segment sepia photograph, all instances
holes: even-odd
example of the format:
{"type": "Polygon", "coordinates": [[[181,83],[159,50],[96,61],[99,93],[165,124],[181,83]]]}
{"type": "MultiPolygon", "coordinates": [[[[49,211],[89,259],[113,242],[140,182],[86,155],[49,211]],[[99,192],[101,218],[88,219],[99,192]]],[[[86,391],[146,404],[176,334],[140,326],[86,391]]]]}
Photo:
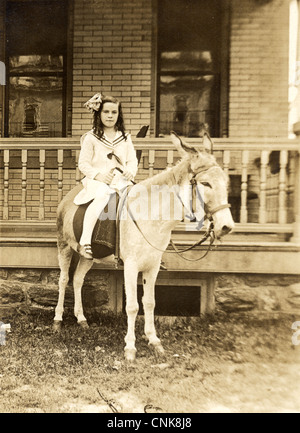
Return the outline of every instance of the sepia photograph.
{"type": "Polygon", "coordinates": [[[0,0],[0,414],[99,414],[96,421],[102,430],[130,429],[134,431],[172,429],[186,430],[199,426],[200,414],[258,414],[300,413],[300,0],[0,0]]]}

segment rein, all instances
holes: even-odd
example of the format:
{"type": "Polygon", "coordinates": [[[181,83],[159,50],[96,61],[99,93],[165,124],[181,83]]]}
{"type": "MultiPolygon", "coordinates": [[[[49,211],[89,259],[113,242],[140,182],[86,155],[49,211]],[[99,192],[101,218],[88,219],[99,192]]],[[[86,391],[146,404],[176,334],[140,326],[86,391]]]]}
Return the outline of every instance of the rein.
{"type": "Polygon", "coordinates": [[[198,261],[202,259],[207,256],[207,255],[212,249],[215,238],[214,230],[214,226],[213,222],[212,215],[220,210],[227,208],[229,208],[232,206],[229,204],[225,204],[217,207],[213,209],[213,210],[206,214],[206,219],[209,219],[210,223],[209,228],[201,239],[189,247],[179,251],[175,244],[171,239],[170,243],[175,251],[169,251],[171,254],[171,252],[175,252],[186,261],[191,261],[193,262],[198,261]],[[205,242],[208,238],[210,238],[210,242],[206,251],[203,255],[195,259],[190,259],[183,256],[182,253],[189,251],[205,242]]]}
{"type": "MultiPolygon", "coordinates": [[[[179,250],[175,244],[171,239],[170,244],[175,251],[168,251],[168,253],[175,253],[187,261],[198,261],[206,257],[209,252],[212,249],[215,238],[213,219],[212,216],[219,211],[226,208],[230,208],[232,206],[229,204],[224,204],[216,207],[212,210],[206,213],[205,218],[209,220],[210,222],[208,229],[201,239],[189,247],[182,250],[179,250]],[[204,243],[210,237],[210,241],[206,251],[203,255],[195,259],[190,259],[183,256],[182,253],[189,251],[198,246],[204,243]]],[[[158,251],[163,252],[167,250],[158,248],[151,243],[146,237],[140,228],[132,214],[130,209],[128,206],[127,210],[128,214],[131,218],[138,230],[145,240],[150,246],[158,251]]],[[[195,209],[194,191],[197,186],[197,182],[194,175],[189,182],[192,186],[192,213],[194,213],[195,209]]],[[[184,208],[185,206],[180,197],[179,198],[182,204],[184,208]]]]}

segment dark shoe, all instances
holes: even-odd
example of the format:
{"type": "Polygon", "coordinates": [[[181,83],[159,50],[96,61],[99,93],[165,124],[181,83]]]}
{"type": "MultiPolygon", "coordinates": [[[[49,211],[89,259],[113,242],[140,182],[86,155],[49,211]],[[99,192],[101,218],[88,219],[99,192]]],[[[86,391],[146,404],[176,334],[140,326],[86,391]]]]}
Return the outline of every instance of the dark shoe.
{"type": "Polygon", "coordinates": [[[89,260],[93,260],[93,256],[92,249],[90,244],[80,245],[79,243],[77,250],[80,255],[85,258],[89,260]]]}

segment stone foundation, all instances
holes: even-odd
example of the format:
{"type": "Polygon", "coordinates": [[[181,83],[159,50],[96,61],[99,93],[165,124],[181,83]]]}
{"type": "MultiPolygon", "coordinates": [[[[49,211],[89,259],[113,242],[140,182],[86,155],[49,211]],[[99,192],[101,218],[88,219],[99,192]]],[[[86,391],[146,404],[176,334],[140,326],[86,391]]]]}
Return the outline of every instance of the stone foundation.
{"type": "MultiPolygon", "coordinates": [[[[27,269],[2,269],[0,272],[0,319],[9,316],[16,310],[25,311],[31,311],[37,309],[48,309],[52,310],[56,306],[58,298],[58,290],[59,270],[45,270],[37,269],[33,270],[27,269]]],[[[86,276],[85,282],[83,287],[82,294],[84,309],[85,313],[94,312],[99,312],[104,308],[109,308],[110,286],[109,272],[96,270],[91,270],[86,276]]],[[[73,309],[74,303],[74,296],[73,289],[70,282],[66,290],[65,301],[65,308],[73,309]]]]}
{"type": "MultiPolygon", "coordinates": [[[[300,276],[290,275],[231,274],[217,274],[215,280],[215,300],[216,310],[228,313],[258,312],[271,313],[284,313],[299,314],[300,319],[300,276]]],[[[39,269],[15,269],[10,268],[0,270],[0,320],[8,318],[16,311],[32,311],[45,309],[54,310],[58,297],[58,288],[59,270],[39,269]]],[[[104,310],[115,310],[116,300],[116,292],[113,287],[111,272],[102,270],[92,269],[87,274],[82,292],[84,311],[88,313],[100,312],[104,310]]],[[[65,303],[65,308],[73,309],[74,303],[74,295],[70,282],[66,290],[65,303]]]]}
{"type": "Polygon", "coordinates": [[[216,279],[215,296],[217,309],[219,309],[229,313],[234,312],[260,312],[276,312],[295,313],[300,315],[300,276],[280,275],[237,274],[224,274],[218,276],[216,279]]]}

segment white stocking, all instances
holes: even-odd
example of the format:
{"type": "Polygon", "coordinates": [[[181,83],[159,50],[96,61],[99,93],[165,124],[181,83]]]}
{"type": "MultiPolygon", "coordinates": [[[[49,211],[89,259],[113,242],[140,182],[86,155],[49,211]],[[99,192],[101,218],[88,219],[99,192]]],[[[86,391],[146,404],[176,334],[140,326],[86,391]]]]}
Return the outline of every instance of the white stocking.
{"type": "Polygon", "coordinates": [[[80,240],[80,245],[91,244],[92,233],[98,218],[100,214],[105,207],[109,200],[109,194],[105,194],[95,198],[93,201],[88,207],[85,214],[83,224],[83,229],[82,234],[80,240]]]}

